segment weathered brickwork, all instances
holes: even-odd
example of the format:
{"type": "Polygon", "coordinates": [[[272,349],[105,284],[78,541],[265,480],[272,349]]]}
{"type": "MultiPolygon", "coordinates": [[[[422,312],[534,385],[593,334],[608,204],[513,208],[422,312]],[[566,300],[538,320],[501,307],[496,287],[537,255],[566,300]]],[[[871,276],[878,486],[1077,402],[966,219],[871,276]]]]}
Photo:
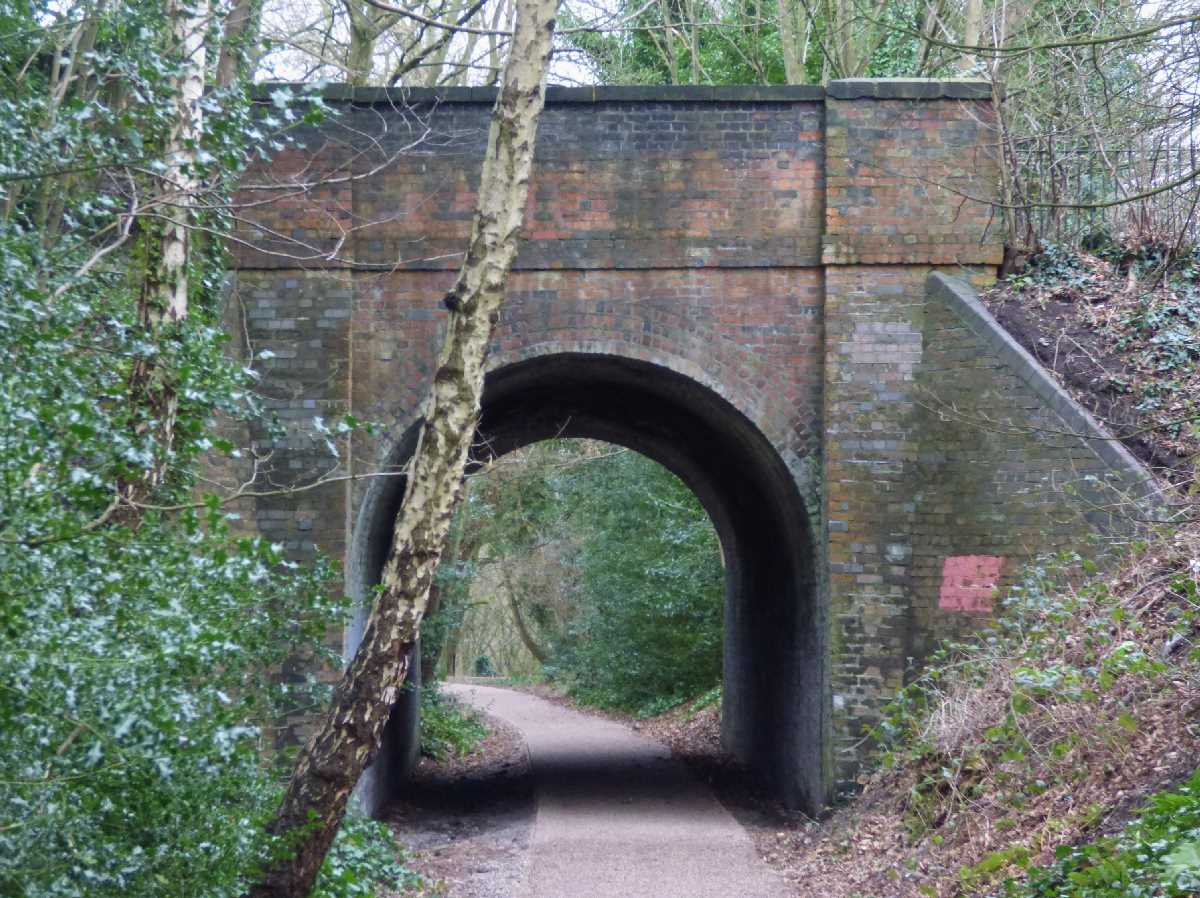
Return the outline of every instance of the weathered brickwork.
{"type": "Polygon", "coordinates": [[[866,81],[832,84],[826,103],[826,225],[822,253],[826,268],[825,475],[832,658],[831,685],[837,771],[849,777],[858,760],[855,738],[877,719],[878,707],[905,681],[913,651],[913,606],[930,600],[914,569],[921,485],[915,469],[922,435],[917,389],[926,339],[925,278],[934,266],[949,266],[986,285],[1001,257],[988,206],[964,198],[989,196],[997,177],[990,120],[990,100],[970,84],[939,92],[927,84],[866,81]]]}
{"type": "MultiPolygon", "coordinates": [[[[702,383],[742,411],[796,468],[819,450],[821,280],[819,269],[783,271],[761,268],[706,271],[679,269],[621,271],[521,271],[514,274],[488,362],[491,369],[558,352],[614,355],[652,362],[702,383]]],[[[439,303],[453,280],[454,272],[414,272],[363,279],[354,325],[355,355],[354,410],[357,415],[387,423],[397,432],[416,415],[431,381],[445,313],[439,303]]]]}
{"type": "MultiPolygon", "coordinates": [[[[252,431],[250,447],[260,459],[260,474],[274,487],[306,485],[323,475],[335,474],[339,463],[326,444],[325,436],[313,429],[314,417],[331,422],[348,410],[349,347],[348,338],[354,291],[349,275],[294,270],[266,275],[253,271],[238,272],[231,286],[230,306],[252,355],[268,357],[264,367],[269,373],[258,390],[266,416],[281,432],[273,435],[261,424],[252,431]]],[[[270,496],[257,500],[254,516],[259,532],[296,554],[309,554],[317,547],[336,556],[344,551],[345,521],[342,486],[333,484],[301,493],[270,496]]]]}
{"type": "MultiPolygon", "coordinates": [[[[518,269],[818,266],[824,214],[822,102],[637,102],[555,103],[552,96],[539,126],[536,160],[526,215],[526,240],[517,263],[518,269]]],[[[291,268],[297,242],[335,254],[321,266],[456,270],[470,226],[491,107],[490,102],[433,103],[420,101],[344,107],[335,122],[302,137],[308,150],[287,150],[280,163],[251,175],[249,181],[282,186],[300,172],[306,181],[323,173],[353,172],[357,178],[325,187],[309,200],[300,191],[277,190],[283,198],[248,214],[238,261],[242,266],[291,268]]],[[[247,199],[267,198],[270,192],[246,192],[247,199]]]]}
{"type": "Polygon", "coordinates": [[[946,585],[945,560],[968,556],[990,556],[1004,561],[998,580],[1002,583],[1018,574],[1022,560],[1041,553],[1071,550],[1094,554],[1096,536],[1126,536],[1138,504],[1155,490],[1151,479],[1118,443],[1111,440],[992,319],[969,289],[956,281],[936,279],[927,292],[924,352],[918,378],[917,425],[920,439],[913,480],[920,485],[915,504],[911,656],[919,660],[933,649],[937,638],[969,628],[980,619],[944,607],[939,588],[946,585]],[[1078,497],[1077,501],[1062,501],[1064,491],[1078,497]]]}
{"type": "MultiPolygon", "coordinates": [[[[540,128],[523,248],[491,351],[496,407],[534,416],[544,396],[566,432],[604,433],[646,449],[685,475],[714,515],[730,564],[726,699],[729,737],[746,757],[783,772],[790,801],[813,807],[856,773],[864,728],[939,638],[960,633],[985,619],[992,589],[1037,550],[1075,545],[1115,520],[1072,503],[1062,485],[1074,480],[1095,503],[1098,483],[1118,472],[1124,487],[1137,481],[1136,466],[1106,442],[1062,435],[1096,427],[1032,372],[963,290],[929,275],[938,271],[986,285],[1001,254],[986,198],[996,189],[989,93],[979,83],[848,81],[815,88],[589,88],[552,91],[540,128]],[[684,428],[697,445],[671,447],[672,427],[684,428]],[[535,397],[523,406],[512,396],[522,388],[535,397]]],[[[262,389],[285,432],[252,434],[274,483],[303,483],[324,472],[375,475],[401,464],[431,378],[446,319],[440,300],[451,283],[470,224],[492,94],[472,89],[442,94],[335,89],[326,98],[342,113],[248,176],[228,320],[248,352],[270,351],[262,389]],[[379,439],[356,438],[340,468],[310,421],[346,413],[381,424],[379,439]]],[[[257,528],[302,558],[317,549],[350,558],[350,590],[363,596],[393,506],[379,477],[256,500],[257,528]]]]}
{"type": "Polygon", "coordinates": [[[999,264],[1002,254],[994,211],[986,204],[969,199],[991,196],[998,171],[994,155],[995,136],[991,124],[991,102],[984,99],[835,99],[832,95],[826,102],[827,202],[824,260],[826,264],[941,265],[999,264]]]}

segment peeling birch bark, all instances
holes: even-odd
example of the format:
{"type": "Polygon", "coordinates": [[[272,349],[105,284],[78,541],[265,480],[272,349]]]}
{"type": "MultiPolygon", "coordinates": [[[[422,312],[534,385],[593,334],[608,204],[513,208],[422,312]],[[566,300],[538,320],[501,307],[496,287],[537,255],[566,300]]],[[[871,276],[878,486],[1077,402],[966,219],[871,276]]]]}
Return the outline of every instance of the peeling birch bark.
{"type": "Polygon", "coordinates": [[[381,589],[357,652],[336,689],[331,708],[310,743],[301,754],[271,831],[284,838],[294,854],[273,864],[249,893],[252,898],[300,898],[309,894],[345,812],[353,787],[377,753],[385,723],[406,678],[410,649],[418,637],[433,576],[445,546],[479,412],[486,356],[517,250],[527,196],[537,122],[542,106],[558,0],[518,0],[516,26],[492,118],[473,227],[464,263],[444,302],[450,311],[447,331],[381,585],[381,589]]]}
{"type": "MultiPolygon", "coordinates": [[[[173,84],[176,108],[175,117],[163,151],[163,167],[153,205],[154,217],[146,219],[146,271],[142,281],[138,306],[139,322],[155,343],[161,339],[162,329],[185,321],[188,311],[191,205],[201,186],[196,167],[204,125],[202,104],[207,64],[206,33],[210,23],[210,0],[169,0],[165,5],[175,51],[180,57],[180,71],[173,84]]],[[[140,512],[136,505],[164,481],[174,440],[178,397],[168,373],[153,358],[142,357],[133,364],[129,384],[130,402],[142,406],[151,418],[159,454],[147,471],[118,485],[121,500],[127,505],[124,517],[135,521],[140,512]]]]}

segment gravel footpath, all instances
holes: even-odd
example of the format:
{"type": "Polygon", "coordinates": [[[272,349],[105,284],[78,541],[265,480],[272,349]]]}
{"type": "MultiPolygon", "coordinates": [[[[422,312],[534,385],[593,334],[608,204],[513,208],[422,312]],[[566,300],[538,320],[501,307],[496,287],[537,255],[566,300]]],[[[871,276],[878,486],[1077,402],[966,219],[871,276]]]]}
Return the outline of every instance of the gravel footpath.
{"type": "Polygon", "coordinates": [[[488,720],[491,732],[481,747],[469,757],[437,763],[423,759],[401,798],[393,802],[384,814],[399,842],[413,855],[407,865],[438,885],[429,894],[451,898],[515,898],[525,878],[534,816],[533,790],[525,742],[518,730],[494,718],[488,720]]]}
{"type": "Polygon", "coordinates": [[[476,685],[446,685],[445,690],[469,705],[518,729],[528,748],[528,772],[516,778],[530,787],[537,810],[519,883],[510,862],[504,887],[492,892],[449,890],[455,898],[637,898],[776,898],[784,894],[783,884],[760,860],[749,835],[717,800],[664,746],[640,736],[623,724],[578,713],[523,692],[476,685]]]}

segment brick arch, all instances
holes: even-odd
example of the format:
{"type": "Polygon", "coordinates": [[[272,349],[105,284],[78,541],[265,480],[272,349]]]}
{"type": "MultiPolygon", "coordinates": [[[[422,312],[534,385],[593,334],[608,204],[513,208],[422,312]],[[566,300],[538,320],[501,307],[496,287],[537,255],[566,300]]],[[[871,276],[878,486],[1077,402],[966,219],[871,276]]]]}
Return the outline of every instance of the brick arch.
{"type": "MultiPolygon", "coordinates": [[[[626,353],[557,351],[547,343],[537,343],[495,358],[486,383],[479,431],[489,454],[499,455],[554,436],[597,438],[627,446],[662,463],[687,483],[708,511],[726,555],[725,678],[722,739],[729,750],[774,782],[786,802],[805,807],[819,808],[830,792],[826,616],[817,542],[804,497],[780,453],[753,420],[699,379],[637,355],[627,346],[626,353]]],[[[382,567],[404,484],[391,478],[375,480],[364,497],[350,552],[349,582],[356,595],[367,596],[382,567]]],[[[381,758],[364,788],[369,806],[378,806],[393,792],[411,764],[416,741],[416,708],[404,699],[394,710],[381,758]]],[[[416,424],[409,423],[394,437],[389,465],[403,465],[415,446],[416,424]]],[[[352,629],[348,642],[353,647],[361,630],[352,629]]]]}
{"type": "Polygon", "coordinates": [[[819,448],[819,315],[823,283],[819,269],[719,269],[672,271],[650,270],[515,272],[492,348],[495,359],[520,358],[522,353],[553,351],[601,351],[655,362],[705,384],[746,413],[781,450],[802,457],[819,448]]]}
{"type": "MultiPolygon", "coordinates": [[[[731,402],[759,426],[801,479],[816,480],[812,470],[820,445],[820,314],[822,279],[818,269],[775,270],[763,268],[707,270],[515,271],[490,353],[497,364],[535,352],[604,352],[653,362],[698,380],[731,402]]],[[[372,347],[395,357],[389,364],[357,368],[356,385],[363,385],[354,409],[359,416],[399,424],[416,414],[428,388],[437,347],[441,345],[445,314],[439,305],[455,275],[449,270],[392,273],[363,289],[354,327],[370,338],[372,347]]],[[[376,459],[383,462],[390,447],[385,447],[376,459]]]]}
{"type": "Polygon", "coordinates": [[[815,471],[818,461],[810,448],[807,421],[796,421],[794,406],[790,406],[778,391],[758,389],[721,376],[734,364],[754,364],[754,359],[743,351],[716,351],[707,359],[690,357],[661,348],[650,348],[638,343],[620,339],[582,338],[577,334],[564,333],[551,335],[527,334],[532,339],[521,345],[503,349],[498,345],[489,357],[488,366],[489,374],[521,362],[554,356],[583,355],[603,355],[645,362],[690,380],[719,396],[749,420],[776,451],[796,482],[808,513],[815,519],[820,518],[820,497],[815,471]]]}

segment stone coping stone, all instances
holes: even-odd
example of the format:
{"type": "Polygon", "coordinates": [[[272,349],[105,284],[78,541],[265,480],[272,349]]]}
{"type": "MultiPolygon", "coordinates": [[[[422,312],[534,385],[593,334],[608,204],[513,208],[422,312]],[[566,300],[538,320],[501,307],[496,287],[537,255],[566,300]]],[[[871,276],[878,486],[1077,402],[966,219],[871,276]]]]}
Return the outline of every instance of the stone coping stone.
{"type": "Polygon", "coordinates": [[[984,79],[940,79],[862,78],[830,81],[826,89],[829,97],[838,100],[869,99],[904,99],[909,100],[932,99],[990,99],[992,95],[992,85],[984,79]]]}
{"type": "MultiPolygon", "coordinates": [[[[551,105],[626,102],[821,102],[828,97],[843,100],[865,98],[880,99],[989,99],[992,95],[990,83],[981,80],[909,79],[849,79],[829,82],[825,87],[814,85],[754,85],[732,86],[680,85],[625,85],[572,87],[552,85],[547,88],[546,102],[551,105]]],[[[494,104],[497,89],[493,87],[406,88],[402,87],[357,87],[345,84],[330,84],[315,90],[311,85],[281,82],[255,84],[252,95],[258,100],[270,100],[275,91],[286,89],[298,95],[317,94],[327,101],[400,106],[436,103],[494,104]]]]}
{"type": "Polygon", "coordinates": [[[1165,499],[1155,477],[1125,447],[1121,442],[1103,429],[1093,416],[1068,393],[1038,361],[992,316],[972,287],[965,281],[934,271],[926,280],[926,293],[941,300],[979,337],[984,340],[1032,391],[1056,413],[1070,432],[1086,440],[1099,457],[1132,493],[1134,499],[1152,508],[1161,507],[1165,499]]]}

